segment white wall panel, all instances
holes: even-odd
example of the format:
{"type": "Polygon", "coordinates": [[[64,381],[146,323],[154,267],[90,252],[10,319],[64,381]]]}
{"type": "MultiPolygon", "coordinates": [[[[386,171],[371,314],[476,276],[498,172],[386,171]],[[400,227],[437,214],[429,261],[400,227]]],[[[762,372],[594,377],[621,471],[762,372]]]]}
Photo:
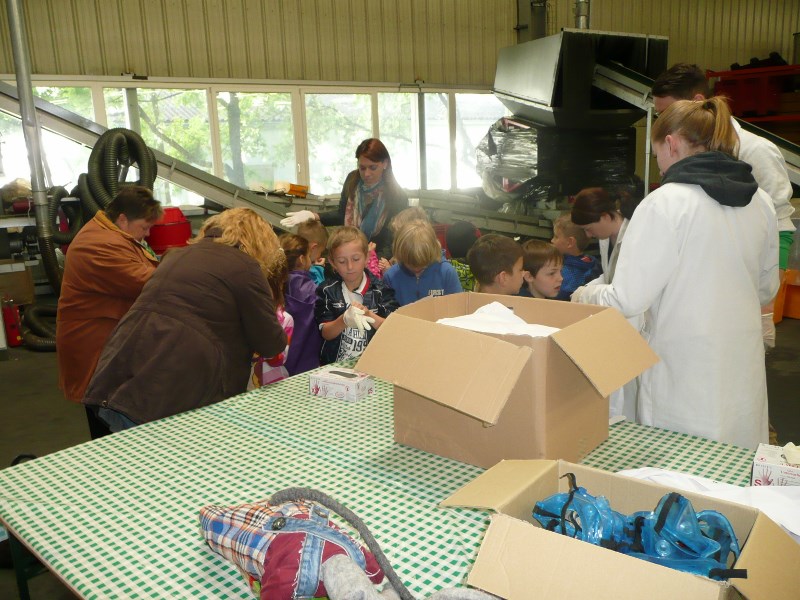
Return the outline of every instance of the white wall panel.
{"type": "MultiPolygon", "coordinates": [[[[159,77],[170,77],[389,82],[413,83],[418,78],[428,83],[490,85],[493,81],[498,48],[516,43],[516,0],[27,0],[23,2],[34,74],[118,76],[122,72],[159,77]]],[[[6,11],[0,11],[0,73],[14,73],[6,11]]]]}

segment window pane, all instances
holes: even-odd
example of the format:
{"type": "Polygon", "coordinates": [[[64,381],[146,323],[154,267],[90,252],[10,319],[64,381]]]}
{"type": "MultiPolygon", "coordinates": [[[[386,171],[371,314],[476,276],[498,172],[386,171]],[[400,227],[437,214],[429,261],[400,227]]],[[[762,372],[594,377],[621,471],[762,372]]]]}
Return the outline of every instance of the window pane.
{"type": "Polygon", "coordinates": [[[161,89],[148,89],[140,88],[127,92],[123,89],[104,89],[109,127],[125,127],[137,130],[135,123],[137,116],[140,122],[141,135],[148,146],[210,173],[213,171],[208,110],[205,90],[161,89]]]}
{"type": "Polygon", "coordinates": [[[84,87],[35,87],[34,90],[35,95],[51,103],[64,108],[94,122],[94,113],[91,94],[91,89],[84,87]]]}
{"type": "Polygon", "coordinates": [[[450,189],[450,139],[448,115],[448,95],[444,93],[425,93],[425,122],[427,182],[427,189],[450,189]]]}
{"type": "Polygon", "coordinates": [[[291,98],[289,93],[224,93],[217,94],[217,101],[225,179],[243,187],[255,189],[274,189],[274,181],[281,180],[293,182],[297,180],[291,98]]]}
{"type": "MultiPolygon", "coordinates": [[[[41,136],[46,185],[61,185],[69,191],[77,184],[78,175],[87,171],[90,148],[42,128],[41,136]]],[[[26,145],[20,119],[0,111],[0,186],[17,178],[32,180],[26,145]]]]}
{"type": "Polygon", "coordinates": [[[478,144],[486,134],[490,126],[508,112],[502,103],[492,94],[456,94],[456,148],[457,170],[457,186],[460,188],[477,187],[481,186],[481,179],[476,170],[477,163],[475,150],[478,144]]]}
{"type": "Polygon", "coordinates": [[[378,93],[378,106],[380,138],[387,148],[392,159],[393,172],[401,186],[408,189],[416,189],[420,188],[419,167],[419,139],[417,97],[417,93],[378,93]]]}
{"type": "Polygon", "coordinates": [[[176,185],[165,179],[158,177],[155,182],[153,191],[154,197],[158,200],[165,206],[195,205],[199,206],[205,202],[203,197],[191,191],[176,185]]]}
{"type": "Polygon", "coordinates": [[[347,174],[356,168],[355,151],[361,141],[372,136],[370,96],[365,94],[306,94],[305,98],[309,163],[310,167],[310,191],[317,195],[340,193],[347,174]]]}

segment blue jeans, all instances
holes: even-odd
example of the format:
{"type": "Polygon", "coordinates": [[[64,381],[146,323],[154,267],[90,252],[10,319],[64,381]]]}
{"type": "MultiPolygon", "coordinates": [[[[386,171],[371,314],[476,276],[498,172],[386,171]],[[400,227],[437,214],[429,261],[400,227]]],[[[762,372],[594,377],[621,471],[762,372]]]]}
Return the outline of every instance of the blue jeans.
{"type": "Polygon", "coordinates": [[[110,430],[114,433],[137,426],[137,424],[121,413],[107,408],[100,407],[98,410],[98,417],[108,425],[110,430]]]}

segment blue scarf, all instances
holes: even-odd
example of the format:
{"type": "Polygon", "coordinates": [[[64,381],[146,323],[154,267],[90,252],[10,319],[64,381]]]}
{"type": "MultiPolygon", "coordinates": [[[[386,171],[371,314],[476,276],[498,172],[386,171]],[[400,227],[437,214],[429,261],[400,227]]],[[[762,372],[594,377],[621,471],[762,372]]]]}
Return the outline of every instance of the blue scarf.
{"type": "Polygon", "coordinates": [[[370,188],[365,187],[363,181],[359,182],[356,188],[353,215],[354,225],[360,228],[369,241],[382,230],[386,217],[386,210],[385,201],[383,197],[384,185],[383,177],[380,181],[370,188]]]}

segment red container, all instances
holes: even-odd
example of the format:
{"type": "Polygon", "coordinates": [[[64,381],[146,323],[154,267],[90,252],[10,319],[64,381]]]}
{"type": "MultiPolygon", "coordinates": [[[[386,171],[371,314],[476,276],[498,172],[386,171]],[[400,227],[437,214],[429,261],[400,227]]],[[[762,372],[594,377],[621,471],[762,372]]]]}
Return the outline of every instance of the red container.
{"type": "Polygon", "coordinates": [[[21,330],[21,320],[18,306],[14,305],[13,300],[7,299],[2,299],[2,314],[6,338],[8,347],[16,347],[21,345],[23,341],[21,330]]]}
{"type": "Polygon", "coordinates": [[[165,207],[161,218],[152,227],[149,234],[146,239],[157,255],[162,255],[167,249],[186,246],[192,234],[191,225],[182,212],[179,207],[165,207]]]}

